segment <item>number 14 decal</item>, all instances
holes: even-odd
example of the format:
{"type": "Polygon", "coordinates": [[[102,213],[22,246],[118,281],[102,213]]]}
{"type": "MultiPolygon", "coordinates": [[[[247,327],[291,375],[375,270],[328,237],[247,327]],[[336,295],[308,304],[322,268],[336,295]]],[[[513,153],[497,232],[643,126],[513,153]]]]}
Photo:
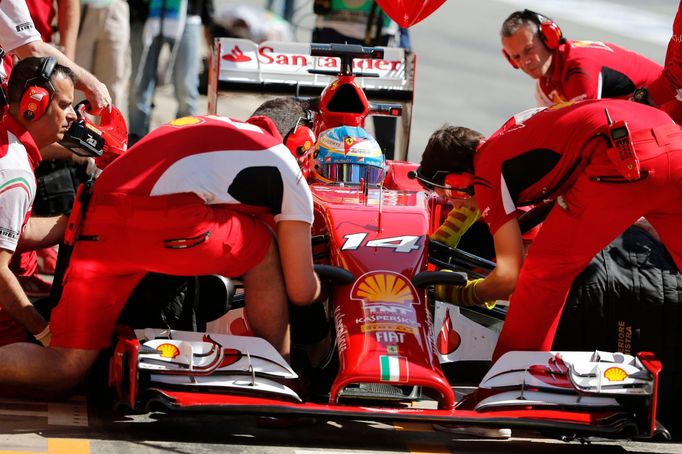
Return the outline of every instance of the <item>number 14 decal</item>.
{"type": "MultiPolygon", "coordinates": [[[[413,236],[408,235],[397,237],[378,239],[367,241],[363,246],[370,247],[392,248],[395,252],[406,253],[419,249],[418,241],[420,237],[418,236],[413,236]]],[[[350,234],[343,236],[346,240],[340,250],[355,250],[360,247],[367,236],[367,233],[360,233],[356,234],[350,234]]]]}

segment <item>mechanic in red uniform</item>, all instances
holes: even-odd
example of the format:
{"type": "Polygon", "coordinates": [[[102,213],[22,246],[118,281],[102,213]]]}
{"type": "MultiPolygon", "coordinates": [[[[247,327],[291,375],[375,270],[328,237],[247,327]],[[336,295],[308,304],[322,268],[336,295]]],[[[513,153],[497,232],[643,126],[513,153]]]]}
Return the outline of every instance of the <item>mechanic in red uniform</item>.
{"type": "Polygon", "coordinates": [[[662,70],[660,65],[636,53],[613,44],[596,41],[573,41],[565,39],[557,24],[545,16],[529,10],[513,12],[503,23],[501,29],[502,52],[514,68],[520,69],[537,81],[535,96],[538,106],[546,106],[570,100],[612,98],[629,98],[638,87],[645,86],[657,78],[662,70]]]}
{"type": "Polygon", "coordinates": [[[175,120],[151,133],[105,169],[94,185],[88,208],[79,231],[65,279],[62,296],[51,317],[52,342],[49,348],[23,343],[0,347],[0,384],[24,386],[28,389],[58,390],[67,389],[81,380],[101,349],[109,345],[115,323],[132,290],[147,272],[177,275],[198,275],[219,274],[230,277],[242,276],[245,289],[247,316],[254,333],[266,339],[286,358],[289,353],[288,300],[297,305],[307,305],[320,296],[320,283],[313,269],[310,232],[313,219],[312,195],[295,159],[283,144],[279,130],[286,134],[296,128],[297,120],[305,114],[299,103],[289,99],[276,99],[263,104],[247,123],[218,116],[185,117],[175,120]],[[273,237],[273,224],[277,241],[273,237]]]}
{"type": "Polygon", "coordinates": [[[673,23],[673,33],[668,44],[664,66],[662,71],[658,77],[646,86],[639,89],[635,92],[634,97],[635,101],[646,103],[660,108],[668,113],[677,123],[682,123],[682,3],[681,1],[673,23]]]}
{"type": "Polygon", "coordinates": [[[66,216],[39,218],[29,217],[36,191],[36,181],[33,171],[42,158],[39,149],[61,139],[71,121],[77,118],[72,106],[75,75],[66,67],[56,64],[56,59],[29,57],[18,63],[13,70],[8,83],[9,112],[2,118],[0,129],[0,345],[27,340],[28,332],[45,344],[49,343],[49,330],[47,323],[30,302],[8,266],[15,251],[32,249],[54,245],[61,241],[66,223],[66,216]]]}
{"type": "Polygon", "coordinates": [[[516,115],[486,141],[477,131],[460,127],[461,141],[446,148],[432,148],[423,154],[419,173],[429,179],[440,173],[470,174],[478,207],[493,235],[497,266],[486,279],[471,281],[449,293],[460,297],[459,304],[470,305],[511,297],[509,310],[492,360],[511,350],[549,350],[551,345],[568,291],[574,278],[596,254],[641,216],[645,216],[655,228],[678,266],[682,268],[682,237],[678,234],[682,216],[682,131],[666,113],[652,107],[623,100],[588,100],[529,110],[516,115]],[[630,181],[610,157],[606,110],[613,122],[626,121],[640,164],[640,177],[629,173],[630,181]],[[556,202],[525,257],[517,217],[521,206],[531,205],[553,198],[556,202]]]}

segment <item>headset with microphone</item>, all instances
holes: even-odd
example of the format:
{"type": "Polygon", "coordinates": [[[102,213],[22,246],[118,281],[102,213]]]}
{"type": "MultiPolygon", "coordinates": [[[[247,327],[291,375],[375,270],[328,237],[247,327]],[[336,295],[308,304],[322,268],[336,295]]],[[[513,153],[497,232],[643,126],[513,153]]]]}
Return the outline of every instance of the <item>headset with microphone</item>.
{"type": "Polygon", "coordinates": [[[44,57],[38,75],[26,81],[23,94],[20,103],[20,110],[24,119],[28,121],[35,121],[41,118],[47,110],[55,92],[55,87],[52,85],[51,78],[58,60],[53,57],[44,57]]]}
{"type": "MultiPolygon", "coordinates": [[[[538,34],[542,43],[551,51],[555,50],[566,41],[560,28],[553,20],[539,13],[526,9],[524,9],[519,15],[520,18],[530,20],[538,26],[538,34]]],[[[515,69],[519,69],[518,65],[506,51],[505,49],[502,49],[502,53],[509,62],[515,69]]]]}
{"type": "Polygon", "coordinates": [[[429,189],[439,188],[444,190],[447,197],[463,199],[471,198],[474,194],[474,186],[473,188],[474,175],[469,172],[456,173],[445,171],[436,171],[431,178],[427,178],[421,174],[421,167],[417,167],[416,171],[410,171],[407,175],[409,179],[415,179],[420,182],[424,186],[429,189]],[[444,175],[442,184],[434,181],[440,174],[444,175]]]}

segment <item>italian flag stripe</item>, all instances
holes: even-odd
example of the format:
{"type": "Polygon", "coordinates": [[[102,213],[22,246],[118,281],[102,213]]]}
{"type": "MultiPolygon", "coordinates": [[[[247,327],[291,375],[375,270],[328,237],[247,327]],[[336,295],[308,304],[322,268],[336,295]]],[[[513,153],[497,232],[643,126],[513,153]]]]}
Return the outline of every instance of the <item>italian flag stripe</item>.
{"type": "Polygon", "coordinates": [[[5,182],[4,184],[0,185],[0,194],[10,190],[14,188],[20,188],[24,190],[30,198],[30,186],[27,180],[23,178],[15,178],[5,182]]]}
{"type": "Polygon", "coordinates": [[[380,356],[380,365],[381,381],[404,382],[408,382],[408,372],[407,361],[405,357],[395,356],[380,356]]]}

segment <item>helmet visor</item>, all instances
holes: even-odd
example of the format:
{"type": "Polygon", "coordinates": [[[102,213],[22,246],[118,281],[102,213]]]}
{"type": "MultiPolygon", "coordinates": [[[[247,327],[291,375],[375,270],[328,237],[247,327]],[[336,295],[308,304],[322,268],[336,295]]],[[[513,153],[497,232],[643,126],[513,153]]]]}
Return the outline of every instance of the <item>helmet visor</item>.
{"type": "Polygon", "coordinates": [[[364,164],[339,163],[337,164],[323,164],[319,166],[318,172],[321,177],[336,183],[355,184],[359,184],[361,179],[364,179],[365,183],[371,185],[379,185],[383,181],[384,175],[384,169],[380,167],[371,166],[364,164]]]}

